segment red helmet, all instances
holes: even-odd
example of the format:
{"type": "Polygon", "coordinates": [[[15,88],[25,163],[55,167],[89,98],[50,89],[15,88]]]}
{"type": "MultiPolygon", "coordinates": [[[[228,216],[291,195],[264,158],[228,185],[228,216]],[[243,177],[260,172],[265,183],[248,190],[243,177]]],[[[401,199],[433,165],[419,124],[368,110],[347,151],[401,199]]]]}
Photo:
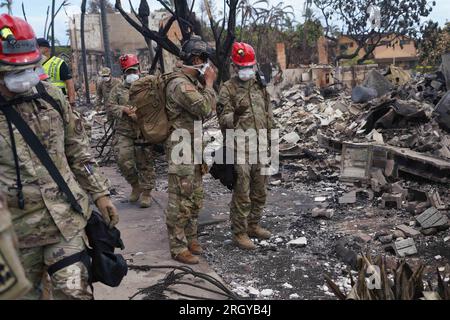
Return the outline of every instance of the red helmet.
{"type": "Polygon", "coordinates": [[[19,18],[11,16],[7,14],[0,14],[0,64],[7,65],[12,69],[17,69],[17,67],[21,67],[36,64],[41,61],[41,54],[37,45],[37,42],[35,34],[31,26],[25,21],[19,18]]]}
{"type": "Polygon", "coordinates": [[[120,60],[120,63],[122,71],[125,72],[129,69],[133,67],[138,67],[139,63],[138,57],[136,55],[130,54],[125,54],[127,55],[122,55],[119,60],[120,60]]]}
{"type": "Polygon", "coordinates": [[[256,63],[256,57],[255,52],[252,46],[248,45],[250,44],[236,42],[236,43],[233,44],[232,53],[232,62],[236,65],[240,67],[247,67],[254,66],[256,63]]]}

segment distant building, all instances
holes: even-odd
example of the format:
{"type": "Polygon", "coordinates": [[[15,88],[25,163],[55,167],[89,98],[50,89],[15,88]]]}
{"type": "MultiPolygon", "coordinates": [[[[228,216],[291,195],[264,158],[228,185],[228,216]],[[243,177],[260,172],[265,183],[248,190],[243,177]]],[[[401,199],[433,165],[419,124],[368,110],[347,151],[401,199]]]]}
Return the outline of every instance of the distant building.
{"type": "MultiPolygon", "coordinates": [[[[113,66],[112,70],[114,76],[121,76],[121,71],[118,62],[118,58],[123,54],[136,54],[140,59],[142,70],[148,70],[151,64],[150,52],[144,37],[127,22],[120,13],[113,13],[107,15],[110,43],[110,47],[112,52],[113,66]]],[[[105,65],[104,60],[104,51],[103,34],[100,15],[96,14],[87,14],[85,17],[85,39],[87,55],[87,60],[88,76],[90,80],[96,79],[99,70],[105,65]]],[[[77,14],[72,17],[69,22],[70,36],[70,41],[72,49],[72,68],[74,71],[75,81],[80,84],[82,83],[81,42],[80,34],[81,22],[81,15],[77,14]]],[[[162,25],[164,25],[171,16],[168,12],[159,11],[151,13],[150,22],[150,29],[158,31],[162,25]]],[[[167,35],[172,41],[178,45],[182,36],[177,23],[175,22],[167,35]]],[[[164,59],[166,70],[171,70],[175,64],[176,58],[165,51],[164,59]]],[[[137,20],[132,14],[130,14],[133,18],[137,20]]],[[[152,42],[155,48],[156,43],[152,42]]]]}
{"type": "Polygon", "coordinates": [[[416,45],[414,40],[410,38],[405,36],[395,39],[395,35],[390,35],[383,38],[381,43],[382,45],[377,47],[374,52],[374,59],[379,65],[386,66],[393,64],[402,67],[406,69],[411,69],[417,66],[419,60],[416,45]]]}
{"type": "MultiPolygon", "coordinates": [[[[408,69],[414,68],[417,64],[419,60],[416,45],[414,40],[405,36],[401,36],[397,38],[393,34],[383,36],[378,47],[376,47],[370,59],[374,61],[381,66],[388,66],[392,64],[408,69]]],[[[338,40],[337,54],[351,54],[357,51],[358,45],[354,38],[349,36],[341,36],[338,40]]],[[[361,49],[358,55],[358,58],[362,58],[366,53],[365,49],[361,49]]]]}

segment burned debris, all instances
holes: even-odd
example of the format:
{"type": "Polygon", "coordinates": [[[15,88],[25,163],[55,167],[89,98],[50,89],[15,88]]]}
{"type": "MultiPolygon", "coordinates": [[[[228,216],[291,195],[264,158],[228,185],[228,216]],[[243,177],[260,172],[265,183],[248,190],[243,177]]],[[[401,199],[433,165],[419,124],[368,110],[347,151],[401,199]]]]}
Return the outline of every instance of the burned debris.
{"type": "Polygon", "coordinates": [[[343,300],[448,300],[450,297],[450,289],[448,283],[443,280],[443,275],[446,270],[437,270],[437,284],[434,288],[430,282],[424,282],[424,273],[426,266],[422,264],[415,269],[404,260],[396,261],[394,266],[389,266],[385,258],[379,256],[373,262],[370,257],[361,256],[361,266],[358,273],[354,277],[350,273],[351,290],[345,292],[328,276],[326,276],[326,282],[338,299],[343,300]]]}
{"type": "MultiPolygon", "coordinates": [[[[370,250],[394,259],[406,257],[416,259],[423,256],[423,251],[435,241],[442,243],[449,227],[448,214],[450,163],[450,137],[447,125],[448,96],[445,79],[439,72],[433,75],[413,77],[399,68],[391,67],[386,75],[376,71],[370,72],[361,86],[349,91],[341,90],[338,95],[327,96],[311,83],[301,83],[278,90],[273,100],[275,106],[274,114],[281,130],[281,143],[282,173],[272,185],[275,189],[281,187],[309,192],[312,200],[311,206],[302,210],[311,219],[339,224],[333,228],[346,242],[346,247],[352,243],[359,250],[370,250]],[[367,230],[359,230],[360,226],[354,228],[340,222],[341,219],[357,222],[357,216],[363,216],[367,230]],[[383,217],[389,218],[386,223],[382,223],[383,217]]],[[[339,261],[355,266],[355,258],[341,253],[348,249],[340,248],[339,261]]],[[[416,298],[437,298],[436,293],[426,292],[416,298]]],[[[352,298],[362,298],[360,294],[352,298]]]]}

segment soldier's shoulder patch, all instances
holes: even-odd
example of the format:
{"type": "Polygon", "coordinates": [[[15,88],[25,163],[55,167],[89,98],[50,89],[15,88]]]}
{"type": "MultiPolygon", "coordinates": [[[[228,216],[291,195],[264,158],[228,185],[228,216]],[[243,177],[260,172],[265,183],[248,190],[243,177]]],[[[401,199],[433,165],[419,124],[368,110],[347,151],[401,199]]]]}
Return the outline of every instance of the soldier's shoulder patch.
{"type": "Polygon", "coordinates": [[[189,92],[193,92],[197,91],[196,87],[193,84],[189,83],[185,83],[181,85],[182,92],[189,93],[189,92]]]}
{"type": "Polygon", "coordinates": [[[17,278],[13,271],[9,265],[1,252],[0,253],[0,294],[4,293],[13,287],[17,282],[17,278]]]}

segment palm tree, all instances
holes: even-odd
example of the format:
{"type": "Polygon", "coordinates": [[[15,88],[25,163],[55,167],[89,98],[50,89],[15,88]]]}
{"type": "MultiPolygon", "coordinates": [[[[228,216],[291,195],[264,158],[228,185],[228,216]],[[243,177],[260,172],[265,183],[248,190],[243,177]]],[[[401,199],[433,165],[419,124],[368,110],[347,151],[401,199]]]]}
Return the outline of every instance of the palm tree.
{"type": "Polygon", "coordinates": [[[260,12],[265,9],[256,6],[263,4],[267,7],[269,6],[269,1],[267,0],[259,0],[254,2],[251,0],[241,0],[238,6],[237,11],[238,9],[237,14],[242,16],[241,17],[241,26],[240,41],[242,41],[245,28],[248,27],[246,22],[254,22],[256,17],[258,16],[260,12]]]}

